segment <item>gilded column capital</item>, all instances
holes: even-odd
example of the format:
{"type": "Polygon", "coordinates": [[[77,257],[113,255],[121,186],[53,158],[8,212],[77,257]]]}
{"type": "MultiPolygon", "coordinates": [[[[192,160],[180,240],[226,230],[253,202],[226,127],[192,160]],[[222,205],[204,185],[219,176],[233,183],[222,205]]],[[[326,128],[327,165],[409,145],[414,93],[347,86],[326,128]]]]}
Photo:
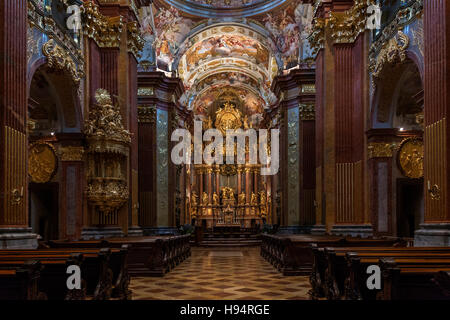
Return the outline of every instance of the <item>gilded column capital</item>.
{"type": "Polygon", "coordinates": [[[139,59],[141,55],[140,52],[143,49],[145,42],[140,32],[138,22],[134,21],[127,23],[127,39],[128,51],[134,55],[136,59],[139,59]]]}
{"type": "Polygon", "coordinates": [[[314,120],[315,118],[315,106],[311,104],[299,104],[299,116],[300,120],[314,120]]]}
{"type": "Polygon", "coordinates": [[[145,123],[154,124],[156,120],[156,107],[153,105],[140,105],[142,106],[138,106],[138,122],[141,123],[145,123]]]}
{"type": "Polygon", "coordinates": [[[124,24],[122,16],[110,17],[105,16],[100,12],[99,7],[92,1],[85,1],[81,7],[83,14],[84,26],[83,31],[85,36],[94,40],[98,45],[100,47],[112,48],[119,47],[124,24]]]}
{"type": "Polygon", "coordinates": [[[375,3],[373,0],[365,1],[367,0],[355,0],[354,5],[348,10],[344,12],[330,12],[330,18],[328,21],[328,26],[331,31],[331,37],[334,43],[354,43],[357,37],[366,30],[367,18],[367,10],[370,5],[375,3]]]}
{"type": "Polygon", "coordinates": [[[322,18],[316,18],[314,21],[311,33],[309,36],[308,40],[309,40],[313,55],[317,55],[317,54],[320,50],[324,48],[325,38],[325,30],[326,20],[322,18]]]}

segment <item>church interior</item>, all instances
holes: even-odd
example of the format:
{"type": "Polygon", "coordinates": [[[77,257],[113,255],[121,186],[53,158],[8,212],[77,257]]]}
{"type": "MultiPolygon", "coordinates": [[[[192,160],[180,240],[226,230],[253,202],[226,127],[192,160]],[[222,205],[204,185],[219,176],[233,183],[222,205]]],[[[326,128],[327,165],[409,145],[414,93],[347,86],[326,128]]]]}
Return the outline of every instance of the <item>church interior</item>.
{"type": "Polygon", "coordinates": [[[437,0],[1,0],[0,11],[0,300],[450,300],[450,129],[445,122],[450,106],[450,2],[437,0]],[[81,271],[70,287],[68,277],[71,269],[81,271]]]}

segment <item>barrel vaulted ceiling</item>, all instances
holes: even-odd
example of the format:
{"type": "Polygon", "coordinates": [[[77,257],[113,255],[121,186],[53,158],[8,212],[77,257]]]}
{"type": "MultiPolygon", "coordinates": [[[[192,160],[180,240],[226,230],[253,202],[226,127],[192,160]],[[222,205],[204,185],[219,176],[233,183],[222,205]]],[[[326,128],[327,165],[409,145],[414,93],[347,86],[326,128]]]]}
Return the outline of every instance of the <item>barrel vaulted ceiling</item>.
{"type": "Polygon", "coordinates": [[[180,103],[199,115],[206,115],[216,101],[234,94],[243,105],[244,111],[251,115],[258,115],[277,100],[270,89],[273,78],[281,71],[294,67],[310,55],[309,45],[306,39],[311,27],[313,8],[299,0],[277,0],[273,1],[255,0],[155,0],[151,7],[147,6],[141,9],[141,25],[146,45],[140,62],[154,64],[162,71],[175,73],[182,79],[185,86],[185,94],[180,98],[180,103]]]}

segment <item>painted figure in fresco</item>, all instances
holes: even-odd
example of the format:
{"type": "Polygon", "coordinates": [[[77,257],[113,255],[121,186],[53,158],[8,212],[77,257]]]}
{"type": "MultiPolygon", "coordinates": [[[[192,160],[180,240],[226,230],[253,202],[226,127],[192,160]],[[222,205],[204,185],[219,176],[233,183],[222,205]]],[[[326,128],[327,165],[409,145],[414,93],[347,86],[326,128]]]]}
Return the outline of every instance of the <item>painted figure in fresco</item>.
{"type": "Polygon", "coordinates": [[[153,10],[154,16],[155,31],[151,26],[151,14],[149,9],[144,10],[143,23],[141,21],[142,27],[142,34],[147,43],[154,43],[154,48],[149,44],[146,45],[143,52],[141,62],[143,59],[152,61],[152,51],[155,49],[157,66],[166,71],[171,71],[173,60],[178,49],[191,29],[193,22],[192,20],[182,17],[179,11],[174,7],[170,7],[169,9],[161,8],[157,11],[153,10]]]}

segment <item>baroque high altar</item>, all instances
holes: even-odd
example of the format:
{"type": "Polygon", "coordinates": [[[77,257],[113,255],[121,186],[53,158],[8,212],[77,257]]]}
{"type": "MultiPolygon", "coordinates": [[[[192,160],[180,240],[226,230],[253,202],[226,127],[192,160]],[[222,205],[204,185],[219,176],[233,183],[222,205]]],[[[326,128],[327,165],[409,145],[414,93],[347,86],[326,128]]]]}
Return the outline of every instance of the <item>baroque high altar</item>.
{"type": "MultiPolygon", "coordinates": [[[[260,227],[271,218],[270,205],[265,182],[260,175],[260,164],[249,164],[248,143],[246,141],[245,152],[245,164],[230,164],[194,165],[194,181],[188,201],[188,220],[195,224],[209,228],[217,226],[238,226],[243,228],[260,227]]],[[[249,128],[248,117],[242,117],[242,113],[228,100],[215,114],[215,122],[208,116],[204,130],[215,128],[225,135],[228,130],[249,128]]],[[[233,162],[236,163],[237,154],[235,153],[233,162]]],[[[223,147],[225,150],[225,141],[223,147]]]]}

